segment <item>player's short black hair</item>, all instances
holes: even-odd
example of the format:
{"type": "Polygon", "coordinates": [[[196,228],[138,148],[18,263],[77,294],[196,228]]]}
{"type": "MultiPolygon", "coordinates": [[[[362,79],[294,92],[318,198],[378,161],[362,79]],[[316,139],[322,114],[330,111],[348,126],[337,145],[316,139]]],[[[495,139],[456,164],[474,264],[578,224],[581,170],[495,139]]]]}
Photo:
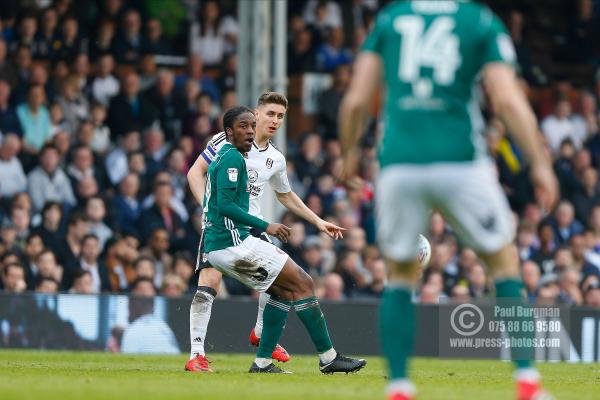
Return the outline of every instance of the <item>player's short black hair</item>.
{"type": "Polygon", "coordinates": [[[228,128],[232,128],[235,121],[241,114],[249,112],[249,113],[253,113],[251,109],[245,106],[236,106],[226,111],[223,117],[223,127],[225,131],[228,128]]]}

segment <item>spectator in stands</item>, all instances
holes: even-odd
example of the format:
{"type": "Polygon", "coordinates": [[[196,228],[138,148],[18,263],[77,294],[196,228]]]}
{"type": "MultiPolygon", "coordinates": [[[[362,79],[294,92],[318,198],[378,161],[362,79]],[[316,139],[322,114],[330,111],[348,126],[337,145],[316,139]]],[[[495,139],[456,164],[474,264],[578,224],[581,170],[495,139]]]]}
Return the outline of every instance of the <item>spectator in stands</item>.
{"type": "Polygon", "coordinates": [[[328,0],[323,1],[317,0],[310,0],[306,5],[303,15],[304,20],[314,28],[319,34],[319,40],[323,40],[326,36],[328,31],[342,27],[342,13],[339,4],[334,1],[328,0]]]}
{"type": "Polygon", "coordinates": [[[158,71],[154,55],[148,54],[143,56],[139,64],[140,82],[140,92],[146,92],[155,86],[157,79],[158,71]]]}
{"type": "Polygon", "coordinates": [[[540,268],[535,262],[531,261],[524,261],[521,267],[521,271],[523,283],[525,288],[527,292],[528,301],[533,304],[536,302],[537,291],[540,281],[541,275],[540,268]]]}
{"type": "Polygon", "coordinates": [[[103,198],[99,196],[92,196],[87,201],[85,207],[85,211],[90,223],[89,227],[90,233],[94,234],[98,238],[99,242],[100,251],[102,251],[107,240],[113,236],[113,232],[105,222],[107,212],[105,202],[103,198]]]}
{"type": "Polygon", "coordinates": [[[34,14],[25,14],[21,19],[19,23],[19,32],[18,36],[16,40],[12,41],[10,51],[12,52],[16,51],[17,48],[22,46],[31,49],[34,56],[38,55],[37,54],[37,49],[35,45],[35,38],[37,30],[37,20],[34,14]]]}
{"type": "Polygon", "coordinates": [[[42,13],[40,21],[40,28],[37,32],[35,38],[36,58],[46,60],[51,60],[54,58],[55,48],[55,43],[60,39],[57,33],[58,17],[56,10],[51,7],[47,7],[42,13]]]}
{"type": "Polygon", "coordinates": [[[181,122],[185,109],[184,100],[175,94],[174,87],[175,76],[172,71],[165,69],[161,69],[158,74],[158,78],[155,86],[148,93],[148,98],[158,112],[160,123],[162,128],[165,133],[166,137],[169,141],[177,139],[181,134],[181,122]]]}
{"type": "Polygon", "coordinates": [[[339,257],[337,266],[334,271],[340,275],[344,282],[344,292],[347,297],[352,297],[354,292],[367,286],[372,278],[369,274],[368,278],[360,269],[360,253],[353,251],[344,251],[339,257]]]}
{"type": "Polygon", "coordinates": [[[568,268],[560,273],[559,278],[559,284],[561,292],[560,297],[560,301],[565,304],[572,305],[581,305],[583,302],[583,297],[581,292],[579,288],[580,278],[580,272],[576,269],[572,268],[568,268]]]}
{"type": "Polygon", "coordinates": [[[61,91],[61,96],[57,97],[57,102],[63,110],[67,133],[73,135],[77,130],[81,121],[89,117],[89,103],[81,91],[79,86],[80,84],[78,79],[75,75],[71,75],[62,82],[61,91]]]}
{"type": "Polygon", "coordinates": [[[115,25],[113,21],[107,20],[103,20],[100,24],[95,38],[92,42],[90,48],[90,57],[93,62],[96,62],[101,55],[105,54],[110,53],[113,40],[115,33],[115,25]]]}
{"type": "Polygon", "coordinates": [[[161,22],[158,18],[151,18],[146,23],[146,40],[144,44],[143,53],[149,54],[172,55],[173,51],[170,41],[163,36],[163,28],[161,22]]]}
{"type": "Polygon", "coordinates": [[[175,84],[176,88],[181,89],[187,81],[191,79],[199,83],[200,91],[209,94],[211,98],[214,102],[218,102],[221,97],[217,86],[213,79],[208,76],[204,73],[204,62],[202,57],[197,54],[190,54],[187,61],[186,74],[184,75],[179,75],[176,79],[175,84]]]}
{"type": "Polygon", "coordinates": [[[119,191],[112,201],[112,206],[111,208],[114,215],[116,226],[118,230],[126,232],[136,232],[137,230],[136,224],[141,211],[141,206],[138,200],[138,195],[140,187],[140,183],[139,174],[130,171],[123,179],[119,185],[119,191]]]}
{"type": "Polygon", "coordinates": [[[17,263],[9,263],[3,266],[2,274],[3,292],[13,294],[26,292],[25,291],[27,288],[25,280],[25,272],[24,268],[21,264],[17,263]]]}
{"type": "Polygon", "coordinates": [[[45,145],[40,152],[40,165],[28,174],[28,191],[31,197],[35,211],[40,211],[47,201],[56,201],[71,206],[75,205],[75,197],[69,180],[67,176],[59,166],[60,159],[58,149],[52,145],[45,145]]]}
{"type": "Polygon", "coordinates": [[[316,278],[323,276],[325,272],[322,267],[321,252],[321,239],[317,236],[308,236],[304,241],[302,245],[302,251],[301,266],[311,277],[316,278]]]}
{"type": "Polygon", "coordinates": [[[364,288],[356,293],[354,297],[361,297],[380,298],[383,293],[385,287],[387,283],[387,272],[384,260],[380,258],[375,259],[370,266],[369,270],[371,277],[371,282],[364,288]]]}
{"type": "Polygon", "coordinates": [[[194,273],[195,269],[195,263],[188,252],[180,252],[176,253],[173,261],[173,273],[180,277],[186,285],[185,291],[190,293],[196,290],[197,284],[197,275],[194,273]]]}
{"type": "Polygon", "coordinates": [[[525,18],[522,12],[518,8],[510,11],[507,27],[514,45],[517,57],[519,67],[523,76],[528,83],[538,83],[537,78],[534,73],[531,57],[531,51],[524,37],[525,18]]]}
{"type": "Polygon", "coordinates": [[[73,284],[68,293],[77,294],[97,294],[98,292],[94,290],[93,283],[92,275],[89,271],[83,270],[77,270],[75,274],[73,284]]]}
{"type": "Polygon", "coordinates": [[[288,69],[288,74],[291,75],[314,71],[316,68],[316,54],[313,48],[313,38],[312,33],[308,28],[304,28],[294,35],[292,43],[288,47],[288,57],[287,61],[288,69]]]}
{"type": "Polygon", "coordinates": [[[597,106],[597,101],[593,93],[587,91],[583,91],[580,96],[580,114],[576,114],[574,117],[574,123],[579,126],[576,130],[585,132],[584,140],[588,140],[599,133],[599,116],[597,106]]]}
{"type": "Polygon", "coordinates": [[[8,80],[0,79],[0,132],[4,135],[11,133],[20,137],[23,134],[20,122],[15,108],[10,105],[9,100],[10,102],[11,90],[8,80]]]}
{"type": "Polygon", "coordinates": [[[135,272],[133,264],[140,255],[135,245],[125,237],[121,237],[107,243],[106,258],[106,265],[109,272],[109,277],[113,292],[125,291],[135,279],[135,272]]]}
{"type": "Polygon", "coordinates": [[[108,106],[111,98],[119,94],[120,84],[117,78],[113,75],[114,67],[114,59],[111,53],[107,53],[100,56],[97,63],[97,75],[93,80],[91,86],[92,94],[95,100],[104,106],[108,106]]]}
{"type": "Polygon", "coordinates": [[[350,65],[346,64],[341,64],[336,67],[333,76],[333,86],[322,93],[318,101],[318,111],[319,109],[318,119],[319,123],[318,130],[325,140],[338,139],[338,112],[341,101],[349,85],[351,74],[350,65]]]}
{"type": "Polygon", "coordinates": [[[24,248],[22,259],[26,274],[25,273],[27,286],[29,290],[34,290],[35,281],[35,277],[38,273],[38,268],[36,264],[36,261],[39,255],[44,249],[44,245],[43,240],[40,234],[34,232],[27,237],[24,248]]]}
{"type": "Polygon", "coordinates": [[[129,171],[128,160],[128,154],[135,152],[140,150],[141,144],[140,135],[139,131],[133,130],[124,133],[122,137],[118,138],[119,145],[106,155],[105,166],[111,185],[117,185],[126,176],[129,171]]]}
{"type": "Polygon", "coordinates": [[[199,21],[192,24],[190,31],[189,44],[190,42],[190,54],[200,55],[204,61],[205,64],[211,67],[218,67],[222,62],[225,55],[234,53],[236,46],[238,31],[238,26],[234,18],[230,16],[222,16],[218,1],[212,0],[207,0],[202,3],[199,21]]]}
{"type": "Polygon", "coordinates": [[[75,271],[77,267],[77,261],[81,255],[81,246],[83,238],[90,233],[89,228],[89,220],[83,211],[72,211],[68,218],[66,234],[64,238],[60,241],[58,247],[55,249],[57,261],[63,266],[64,270],[63,284],[67,290],[71,286],[75,271]]]}
{"type": "Polygon", "coordinates": [[[34,85],[29,88],[27,102],[20,104],[17,108],[17,114],[21,125],[23,129],[23,149],[30,153],[36,153],[50,137],[50,116],[48,110],[44,104],[46,100],[44,87],[40,85],[34,85]]]}
{"type": "Polygon", "coordinates": [[[12,134],[5,134],[2,138],[0,148],[0,198],[3,203],[7,203],[15,193],[22,192],[27,189],[27,180],[21,163],[17,156],[21,147],[21,143],[19,139],[16,135],[12,134]]]}
{"type": "Polygon", "coordinates": [[[305,224],[296,221],[288,225],[291,229],[289,239],[288,237],[288,242],[283,244],[282,248],[292,259],[297,260],[302,260],[302,246],[305,241],[305,224]]]}
{"type": "Polygon", "coordinates": [[[157,112],[150,101],[140,95],[139,78],[138,74],[134,72],[129,72],[123,77],[121,88],[121,93],[111,99],[109,109],[107,122],[113,136],[113,138],[119,138],[128,132],[145,128],[151,125],[158,117],[157,112]]]}
{"type": "Polygon", "coordinates": [[[138,12],[134,9],[129,9],[124,13],[121,24],[120,30],[113,41],[112,48],[116,59],[119,63],[128,64],[136,64],[140,60],[144,50],[147,46],[145,37],[141,33],[141,18],[138,12]]]}
{"type": "Polygon", "coordinates": [[[49,249],[43,249],[38,256],[36,262],[37,269],[37,274],[35,278],[36,286],[39,281],[44,278],[52,279],[58,282],[61,282],[63,277],[63,267],[57,264],[55,255],[53,251],[49,249]]]}
{"type": "Polygon", "coordinates": [[[148,245],[140,250],[140,255],[145,257],[153,262],[155,272],[153,275],[154,283],[156,287],[160,287],[163,278],[166,274],[171,272],[173,268],[173,257],[169,252],[170,244],[170,240],[168,231],[162,228],[158,227],[151,232],[151,235],[148,241],[148,245]]]}
{"type": "MultiPolygon", "coordinates": [[[[135,280],[133,284],[140,279],[147,279],[153,282],[153,285],[156,287],[154,283],[156,279],[156,266],[154,260],[151,258],[140,254],[140,257],[134,261],[135,280]]],[[[161,281],[162,284],[162,278],[161,281]]]]}
{"type": "Polygon", "coordinates": [[[322,141],[318,134],[314,133],[309,133],[303,136],[300,153],[294,161],[294,163],[298,177],[305,186],[310,186],[321,174],[321,168],[323,164],[322,153],[322,141]]]}
{"type": "Polygon", "coordinates": [[[59,292],[60,286],[59,282],[55,279],[47,277],[42,277],[37,283],[35,290],[36,293],[47,294],[56,294],[59,292]]]}
{"type": "Polygon", "coordinates": [[[63,209],[60,203],[55,201],[47,201],[44,205],[42,211],[41,209],[42,220],[41,224],[34,229],[34,233],[39,233],[46,247],[51,248],[57,248],[59,241],[59,231],[63,215],[63,209]]]}
{"type": "Polygon", "coordinates": [[[561,245],[568,242],[573,235],[583,233],[584,229],[582,224],[574,218],[575,216],[575,212],[573,206],[570,202],[564,200],[559,203],[553,216],[549,220],[549,221],[553,228],[554,232],[554,237],[557,244],[561,245]]]}
{"type": "Polygon", "coordinates": [[[57,45],[57,48],[55,52],[55,59],[72,62],[78,54],[87,52],[88,48],[87,39],[84,39],[79,36],[79,24],[77,20],[74,16],[68,16],[63,19],[61,29],[61,35],[57,45]]]}
{"type": "MultiPolygon", "coordinates": [[[[130,288],[130,293],[135,296],[140,297],[153,297],[157,295],[157,291],[155,287],[151,278],[141,277],[134,280],[130,288]]],[[[153,301],[152,299],[149,300],[153,301]]]]}
{"type": "Polygon", "coordinates": [[[581,126],[575,123],[572,117],[571,103],[568,99],[564,98],[558,100],[556,105],[554,114],[547,116],[541,123],[541,128],[546,138],[551,149],[555,154],[558,153],[559,148],[562,141],[568,138],[572,140],[576,148],[580,148],[583,142],[586,138],[586,134],[585,130],[581,129],[581,126]]]}
{"type": "Polygon", "coordinates": [[[77,187],[80,181],[86,177],[94,177],[100,188],[103,188],[105,179],[103,168],[96,168],[94,160],[94,155],[90,147],[82,145],[76,145],[72,151],[72,163],[67,167],[66,171],[70,179],[72,187],[77,187]]]}
{"type": "MultiPolygon", "coordinates": [[[[101,249],[98,238],[93,234],[86,234],[81,241],[81,250],[79,259],[77,264],[76,271],[86,271],[90,276],[91,293],[97,293],[111,291],[110,278],[109,280],[108,270],[104,262],[100,258],[101,249]]],[[[74,275],[74,279],[77,280],[77,272],[74,275]]],[[[74,282],[75,287],[76,282],[74,282]]]]}
{"type": "Polygon", "coordinates": [[[322,72],[332,72],[340,65],[352,63],[352,55],[350,50],[344,46],[344,36],[343,29],[338,27],[339,28],[332,28],[328,35],[326,42],[319,46],[316,52],[316,57],[317,69],[322,72]]]}
{"type": "Polygon", "coordinates": [[[93,103],[91,107],[91,123],[93,131],[91,141],[90,139],[89,145],[94,153],[102,157],[106,155],[111,146],[110,137],[110,130],[106,124],[107,108],[103,104],[97,103],[93,103]]]}
{"type": "Polygon", "coordinates": [[[575,193],[573,197],[573,204],[575,212],[575,216],[578,221],[585,222],[590,214],[593,206],[600,203],[600,189],[598,186],[598,173],[594,168],[590,167],[585,170],[583,175],[582,184],[575,193]]]}
{"type": "Polygon", "coordinates": [[[0,37],[0,79],[9,83],[10,87],[15,88],[17,85],[19,78],[16,65],[11,61],[6,59],[7,52],[8,50],[6,41],[0,37]]]}
{"type": "Polygon", "coordinates": [[[12,207],[10,214],[10,221],[14,224],[15,230],[15,247],[21,251],[24,249],[26,239],[29,236],[30,230],[31,215],[29,210],[23,208],[17,207],[12,207]]]}
{"type": "Polygon", "coordinates": [[[419,297],[419,302],[422,304],[439,304],[440,292],[436,287],[432,285],[426,284],[421,287],[419,297]]]}
{"type": "Polygon", "coordinates": [[[600,307],[600,283],[596,282],[587,287],[584,296],[584,305],[592,307],[600,307]]]}
{"type": "Polygon", "coordinates": [[[180,276],[171,273],[166,275],[163,280],[161,287],[160,294],[164,296],[173,298],[177,298],[183,295],[187,289],[186,285],[180,276]]]}
{"type": "Polygon", "coordinates": [[[324,292],[321,298],[325,300],[334,301],[338,302],[346,299],[345,291],[344,286],[344,282],[342,278],[339,274],[334,272],[330,272],[323,277],[324,287],[324,292]]]}
{"type": "Polygon", "coordinates": [[[225,92],[229,90],[236,90],[236,79],[238,64],[238,58],[236,53],[225,56],[224,67],[219,78],[217,82],[218,87],[221,93],[225,92]]]}

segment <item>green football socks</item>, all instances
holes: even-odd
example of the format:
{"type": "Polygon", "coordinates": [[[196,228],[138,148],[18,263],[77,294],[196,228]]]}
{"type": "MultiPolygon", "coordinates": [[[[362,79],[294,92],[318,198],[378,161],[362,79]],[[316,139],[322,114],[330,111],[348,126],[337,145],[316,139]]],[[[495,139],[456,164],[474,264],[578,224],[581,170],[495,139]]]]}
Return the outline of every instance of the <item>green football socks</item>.
{"type": "Polygon", "coordinates": [[[413,350],[416,326],[415,319],[415,307],[412,303],[412,290],[407,287],[389,287],[385,289],[380,306],[379,317],[379,327],[380,341],[383,352],[387,360],[389,369],[389,380],[395,380],[407,377],[407,368],[408,360],[411,355],[413,350]]]}
{"type": "Polygon", "coordinates": [[[294,307],[299,318],[302,322],[307,330],[319,354],[325,353],[333,347],[329,334],[325,319],[318,302],[317,298],[315,296],[303,299],[294,302],[294,307]]]}
{"type": "MultiPolygon", "coordinates": [[[[524,307],[528,305],[523,301],[522,288],[522,283],[520,279],[516,278],[508,278],[495,281],[496,294],[498,305],[503,306],[517,305],[524,307]],[[510,299],[510,303],[503,304],[501,299],[510,299]]],[[[522,347],[511,347],[511,356],[515,364],[518,369],[526,368],[530,368],[533,364],[534,355],[532,346],[526,345],[522,347]]],[[[512,328],[508,332],[510,339],[524,340],[533,337],[534,332],[521,329],[515,332],[512,328]]],[[[520,326],[525,326],[524,321],[533,321],[532,317],[519,317],[510,319],[511,324],[517,322],[520,326]]],[[[505,319],[505,324],[510,321],[505,319]]]]}
{"type": "Polygon", "coordinates": [[[274,350],[282,333],[292,304],[290,301],[286,301],[275,296],[271,296],[264,308],[263,319],[263,327],[257,354],[257,358],[271,359],[274,350]]]}

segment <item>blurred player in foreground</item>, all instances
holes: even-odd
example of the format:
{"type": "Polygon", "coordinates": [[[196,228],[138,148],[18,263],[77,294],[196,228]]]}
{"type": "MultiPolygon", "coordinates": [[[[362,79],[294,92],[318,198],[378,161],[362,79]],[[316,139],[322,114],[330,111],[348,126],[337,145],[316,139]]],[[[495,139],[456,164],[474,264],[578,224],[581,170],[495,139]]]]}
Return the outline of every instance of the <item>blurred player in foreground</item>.
{"type": "MultiPolygon", "coordinates": [[[[355,64],[352,83],[342,104],[339,119],[346,179],[353,176],[359,163],[358,143],[365,125],[366,112],[382,79],[387,93],[383,113],[384,133],[379,153],[381,167],[376,194],[378,206],[378,239],[391,273],[391,281],[383,296],[380,311],[380,338],[390,371],[387,391],[389,400],[415,399],[415,387],[408,378],[407,367],[415,336],[415,309],[411,301],[411,291],[417,283],[419,270],[415,252],[418,233],[426,229],[428,209],[438,209],[452,225],[467,245],[476,250],[490,268],[498,298],[521,298],[521,284],[517,252],[513,245],[514,231],[510,209],[498,183],[491,163],[486,156],[483,138],[484,122],[476,99],[479,76],[489,96],[493,110],[501,117],[530,163],[531,176],[539,203],[548,211],[557,199],[557,182],[537,129],[537,121],[517,81],[514,70],[515,54],[511,40],[499,19],[488,9],[475,3],[451,1],[404,1],[391,3],[380,12],[355,64]]],[[[517,399],[524,400],[548,398],[540,383],[540,375],[531,362],[532,351],[526,349],[524,354],[512,356],[516,363],[517,399]]]]}
{"type": "Polygon", "coordinates": [[[210,164],[204,199],[205,231],[205,250],[210,264],[221,272],[262,293],[268,291],[271,295],[263,311],[263,330],[255,360],[250,368],[249,373],[287,373],[273,364],[272,355],[285,325],[289,311],[293,308],[308,332],[319,355],[319,368],[322,373],[349,372],[358,371],[366,365],[366,360],[344,357],[335,350],[330,339],[325,319],[315,295],[315,287],[311,277],[303,270],[284,252],[270,243],[252,236],[249,231],[254,228],[287,242],[291,230],[285,225],[267,222],[249,213],[249,176],[244,156],[254,145],[256,121],[254,113],[246,107],[238,106],[227,111],[222,118],[227,140],[210,164]]]}
{"type": "MultiPolygon", "coordinates": [[[[293,191],[288,181],[285,156],[271,144],[271,140],[282,124],[287,113],[288,101],[284,95],[276,92],[265,92],[259,97],[256,110],[256,137],[245,159],[247,165],[250,197],[249,214],[261,218],[260,199],[265,191],[268,183],[275,192],[278,200],[287,208],[333,238],[338,239],[343,237],[343,229],[322,219],[309,209],[293,191]]],[[[210,372],[209,362],[205,355],[204,344],[213,302],[222,279],[222,273],[210,265],[204,258],[201,240],[196,269],[199,273],[198,289],[194,297],[190,310],[190,330],[191,350],[190,359],[186,364],[186,370],[196,372],[210,372]]],[[[225,132],[220,132],[211,139],[188,173],[188,180],[192,193],[198,202],[202,205],[206,180],[205,175],[212,161],[221,148],[227,143],[225,132]]],[[[263,312],[270,295],[262,292],[259,297],[259,304],[256,324],[250,334],[250,342],[255,346],[259,345],[263,324],[263,312]]],[[[285,362],[291,357],[282,346],[277,345],[272,355],[274,359],[285,362]]],[[[251,234],[270,243],[268,235],[263,231],[253,229],[251,234]]]]}

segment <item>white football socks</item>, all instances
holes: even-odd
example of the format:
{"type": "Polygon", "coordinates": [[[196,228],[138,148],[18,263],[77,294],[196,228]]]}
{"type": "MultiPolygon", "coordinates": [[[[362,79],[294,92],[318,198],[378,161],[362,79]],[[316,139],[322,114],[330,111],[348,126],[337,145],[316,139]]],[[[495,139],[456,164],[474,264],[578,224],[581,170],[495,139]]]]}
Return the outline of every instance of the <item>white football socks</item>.
{"type": "Polygon", "coordinates": [[[197,355],[205,355],[204,345],[207,331],[208,324],[210,320],[213,300],[214,300],[214,295],[204,290],[199,289],[195,294],[190,309],[190,334],[191,348],[190,359],[194,358],[197,355]]]}
{"type": "Polygon", "coordinates": [[[268,294],[263,292],[264,293],[260,293],[258,300],[258,310],[256,322],[254,329],[255,335],[259,338],[261,337],[263,326],[263,315],[265,307],[268,300],[272,297],[268,294]]]}
{"type": "Polygon", "coordinates": [[[332,348],[323,353],[319,354],[319,356],[321,363],[326,364],[327,364],[333,361],[337,355],[337,354],[336,350],[332,347],[332,348]]]}

